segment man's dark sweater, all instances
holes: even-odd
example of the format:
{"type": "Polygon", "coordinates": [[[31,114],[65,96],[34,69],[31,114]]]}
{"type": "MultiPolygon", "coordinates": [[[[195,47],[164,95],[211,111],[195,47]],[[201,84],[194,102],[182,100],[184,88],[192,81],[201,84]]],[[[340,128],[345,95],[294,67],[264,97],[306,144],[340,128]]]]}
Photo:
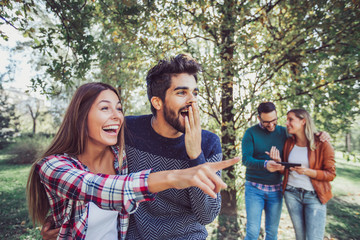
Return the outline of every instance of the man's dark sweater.
{"type": "MultiPolygon", "coordinates": [[[[206,239],[207,233],[204,225],[212,222],[219,212],[221,202],[220,193],[215,200],[204,193],[198,188],[193,187],[182,190],[170,189],[156,194],[154,201],[145,202],[141,203],[135,213],[131,215],[128,232],[126,238],[129,239],[144,239],[148,240],[155,239],[206,239]]],[[[222,160],[222,155],[220,142],[218,136],[208,131],[202,130],[202,152],[198,158],[194,160],[190,160],[186,153],[184,134],[178,138],[165,138],[156,133],[151,126],[151,119],[152,115],[136,116],[126,117],[127,131],[125,135],[126,151],[128,162],[129,172],[137,172],[146,169],[152,168],[152,172],[175,169],[183,169],[206,162],[216,162],[222,160]]]]}

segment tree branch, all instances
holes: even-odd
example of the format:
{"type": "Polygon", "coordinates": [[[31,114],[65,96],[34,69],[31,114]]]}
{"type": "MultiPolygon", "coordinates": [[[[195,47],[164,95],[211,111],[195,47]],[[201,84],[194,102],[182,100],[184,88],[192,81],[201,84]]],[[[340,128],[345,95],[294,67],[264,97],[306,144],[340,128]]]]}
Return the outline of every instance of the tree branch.
{"type": "Polygon", "coordinates": [[[1,15],[0,18],[4,20],[6,23],[7,24],[14,28],[14,29],[18,30],[20,30],[16,27],[10,22],[3,17],[1,15]]]}
{"type": "MultiPolygon", "coordinates": [[[[360,79],[360,74],[355,76],[339,79],[332,82],[327,82],[323,84],[321,84],[310,89],[309,90],[296,93],[295,96],[299,96],[311,93],[312,91],[328,85],[332,83],[336,83],[340,82],[356,80],[360,79]]],[[[281,97],[277,99],[273,100],[276,101],[280,101],[284,100],[289,99],[294,96],[284,96],[286,97],[281,97]]]]}

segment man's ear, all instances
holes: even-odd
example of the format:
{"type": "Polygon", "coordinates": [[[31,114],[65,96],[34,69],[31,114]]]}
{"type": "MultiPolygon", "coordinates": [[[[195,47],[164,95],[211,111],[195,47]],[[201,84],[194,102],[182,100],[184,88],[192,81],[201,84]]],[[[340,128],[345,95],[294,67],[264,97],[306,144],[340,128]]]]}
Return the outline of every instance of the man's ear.
{"type": "Polygon", "coordinates": [[[161,110],[163,106],[163,104],[162,100],[158,97],[155,96],[151,98],[151,103],[153,107],[157,110],[161,110]]]}

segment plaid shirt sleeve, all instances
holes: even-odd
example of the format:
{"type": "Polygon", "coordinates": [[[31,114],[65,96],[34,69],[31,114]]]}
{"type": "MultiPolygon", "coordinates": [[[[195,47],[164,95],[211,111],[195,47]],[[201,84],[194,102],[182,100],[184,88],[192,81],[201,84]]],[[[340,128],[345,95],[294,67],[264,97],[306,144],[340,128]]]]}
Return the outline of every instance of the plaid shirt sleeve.
{"type": "Polygon", "coordinates": [[[61,198],[71,199],[77,201],[92,202],[102,209],[111,210],[115,210],[129,214],[135,211],[138,202],[152,200],[153,196],[148,190],[147,180],[151,170],[146,170],[139,172],[126,175],[117,175],[93,174],[80,168],[74,160],[66,156],[60,155],[54,155],[46,158],[38,164],[38,169],[41,180],[48,192],[61,198]]]}

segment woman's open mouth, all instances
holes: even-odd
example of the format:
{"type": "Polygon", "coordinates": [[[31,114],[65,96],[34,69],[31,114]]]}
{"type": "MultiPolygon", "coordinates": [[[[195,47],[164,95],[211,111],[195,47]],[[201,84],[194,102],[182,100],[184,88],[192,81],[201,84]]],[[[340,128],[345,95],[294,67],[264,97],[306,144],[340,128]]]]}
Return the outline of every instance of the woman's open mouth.
{"type": "Polygon", "coordinates": [[[107,125],[109,126],[104,126],[103,129],[104,131],[110,134],[117,134],[118,131],[120,127],[119,125],[107,125]]]}

